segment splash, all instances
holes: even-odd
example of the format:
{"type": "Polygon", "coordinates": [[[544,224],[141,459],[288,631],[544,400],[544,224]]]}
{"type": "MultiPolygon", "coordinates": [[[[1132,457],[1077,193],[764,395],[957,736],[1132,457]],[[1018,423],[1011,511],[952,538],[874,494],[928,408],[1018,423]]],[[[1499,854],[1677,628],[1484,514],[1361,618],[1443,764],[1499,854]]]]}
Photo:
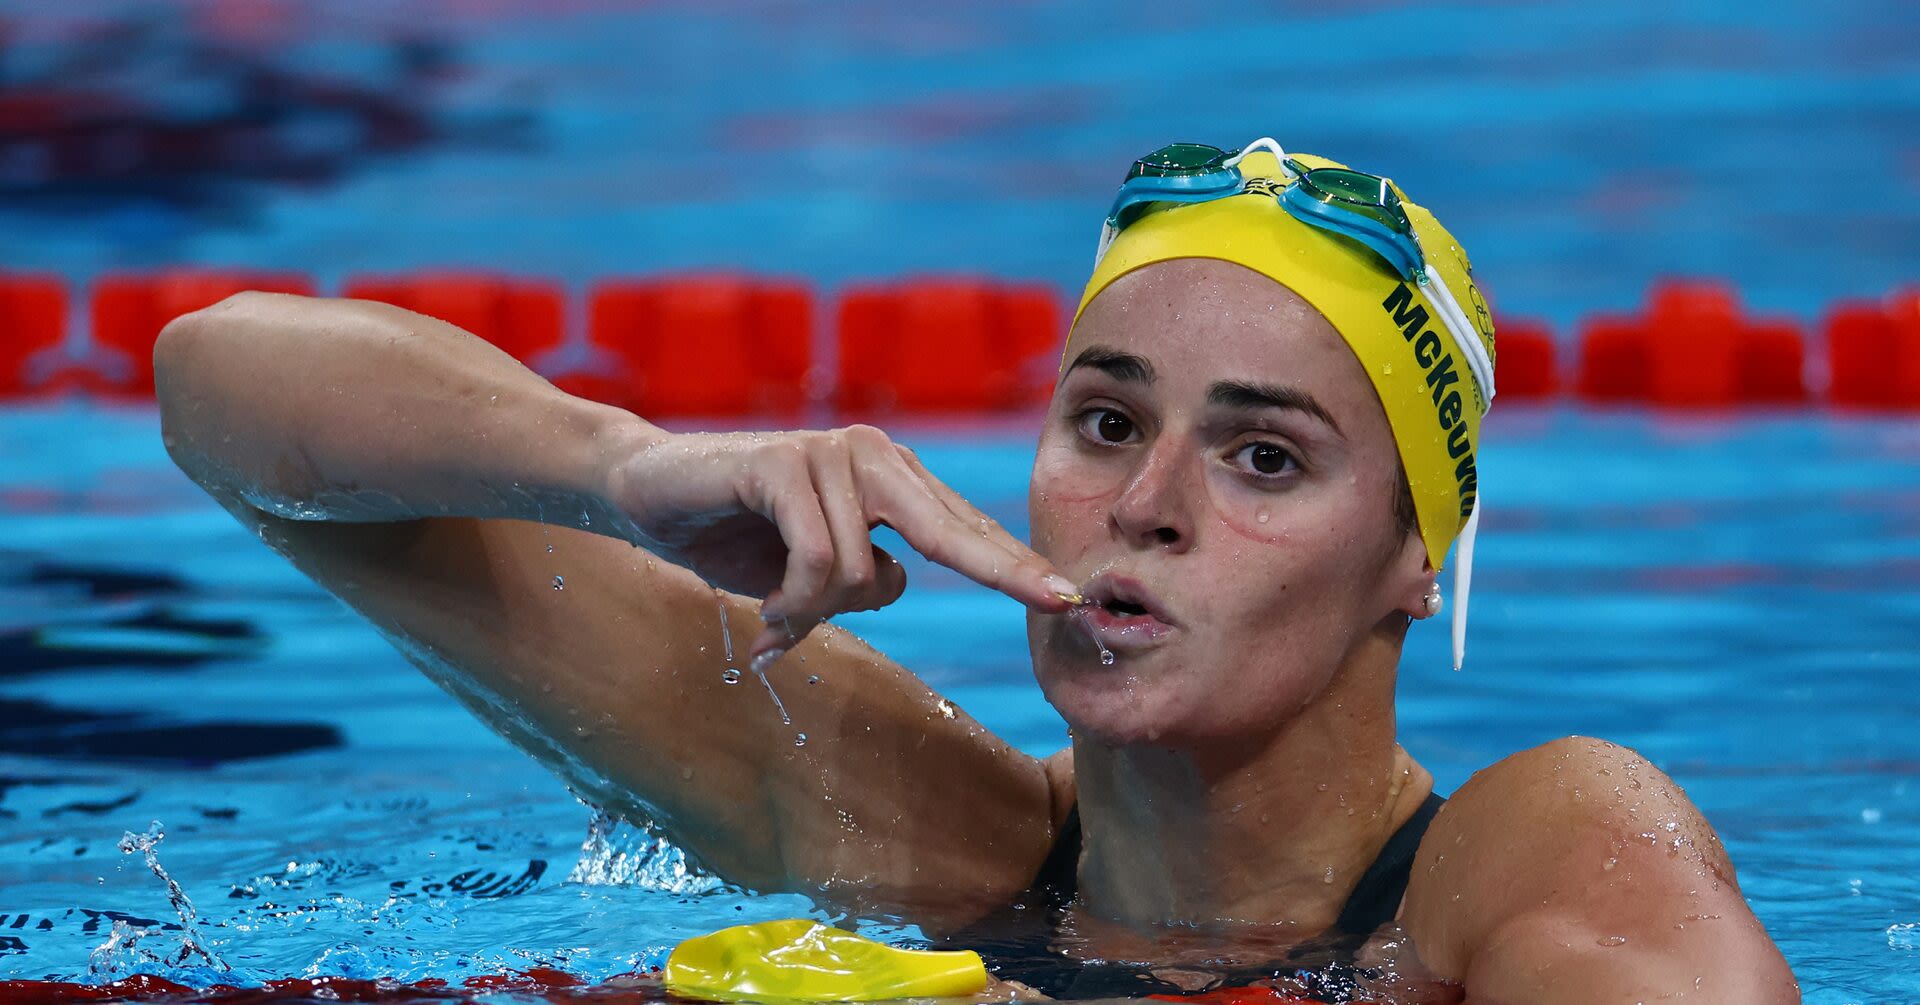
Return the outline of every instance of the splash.
{"type": "Polygon", "coordinates": [[[125,920],[114,920],[108,938],[91,952],[88,959],[88,973],[97,978],[134,971],[141,963],[164,962],[160,956],[138,949],[138,944],[151,930],[145,926],[137,925],[125,920]]]}
{"type": "Polygon", "coordinates": [[[89,970],[97,974],[111,972],[108,968],[129,967],[145,960],[175,967],[183,966],[196,959],[219,971],[230,971],[231,967],[210,951],[200,933],[198,912],[184,891],[159,862],[156,849],[166,836],[160,821],[153,821],[145,833],[125,832],[117,847],[125,854],[142,853],[148,868],[165,884],[169,901],[181,923],[180,946],[170,957],[138,948],[139,942],[149,934],[149,930],[117,919],[108,939],[90,955],[89,970]]]}
{"type": "Polygon", "coordinates": [[[581,856],[567,877],[568,882],[589,886],[631,886],[680,895],[706,894],[726,889],[725,883],[693,866],[681,850],[647,827],[623,828],[623,821],[601,808],[589,805],[588,833],[581,846],[581,856]]]}

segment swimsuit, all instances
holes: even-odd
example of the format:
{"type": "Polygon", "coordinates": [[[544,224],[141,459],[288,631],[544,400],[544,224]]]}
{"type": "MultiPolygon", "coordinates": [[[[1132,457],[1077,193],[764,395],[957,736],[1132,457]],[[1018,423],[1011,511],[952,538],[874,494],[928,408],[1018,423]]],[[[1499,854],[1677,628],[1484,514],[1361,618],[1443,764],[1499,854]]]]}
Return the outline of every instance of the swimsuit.
{"type": "MultiPolygon", "coordinates": [[[[1071,810],[1031,888],[1020,899],[944,941],[945,946],[971,948],[981,953],[998,979],[1017,981],[1056,999],[1076,999],[1182,993],[1182,988],[1155,977],[1146,966],[1113,962],[1085,962],[1067,957],[1053,948],[1054,937],[1077,892],[1077,868],[1082,847],[1082,833],[1077,806],[1071,810]]],[[[1409,882],[1414,858],[1421,840],[1445,798],[1434,794],[1392,835],[1360,879],[1328,934],[1291,949],[1286,958],[1264,966],[1227,968],[1212,986],[1242,986],[1278,976],[1314,975],[1311,979],[1338,985],[1342,968],[1352,974],[1354,955],[1373,932],[1394,919],[1409,882]]]]}

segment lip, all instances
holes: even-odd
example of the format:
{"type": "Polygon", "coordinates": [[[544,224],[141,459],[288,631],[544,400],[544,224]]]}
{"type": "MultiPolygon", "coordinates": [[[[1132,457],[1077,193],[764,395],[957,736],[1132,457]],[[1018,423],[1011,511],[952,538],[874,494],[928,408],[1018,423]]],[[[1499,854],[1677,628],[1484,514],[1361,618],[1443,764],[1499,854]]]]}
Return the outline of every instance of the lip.
{"type": "Polygon", "coordinates": [[[1132,652],[1147,648],[1165,638],[1179,627],[1179,622],[1168,613],[1164,604],[1140,581],[1131,577],[1104,572],[1088,582],[1081,592],[1090,603],[1075,608],[1071,613],[1073,619],[1096,643],[1116,653],[1132,652]],[[1118,601],[1142,608],[1144,613],[1130,615],[1111,610],[1105,605],[1118,601]]]}

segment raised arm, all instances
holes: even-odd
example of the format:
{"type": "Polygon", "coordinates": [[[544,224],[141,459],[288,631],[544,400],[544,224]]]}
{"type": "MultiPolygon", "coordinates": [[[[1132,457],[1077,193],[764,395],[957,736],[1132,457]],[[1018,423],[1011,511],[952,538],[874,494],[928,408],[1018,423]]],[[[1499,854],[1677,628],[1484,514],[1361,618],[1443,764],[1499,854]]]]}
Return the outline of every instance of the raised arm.
{"type": "Polygon", "coordinates": [[[436,681],[591,797],[657,825],[721,875],[752,888],[819,892],[889,910],[967,914],[1020,888],[1046,852],[1057,815],[1047,773],[846,633],[810,630],[830,614],[888,604],[905,586],[898,564],[870,543],[870,527],[887,523],[929,557],[1041,609],[1063,609],[1051,568],[932,477],[877,429],[767,434],[668,434],[624,411],[569,397],[484,342],[441,322],[381,305],[248,293],[174,322],[155,346],[156,381],[167,448],[183,469],[298,567],[367,616],[436,681]]]}

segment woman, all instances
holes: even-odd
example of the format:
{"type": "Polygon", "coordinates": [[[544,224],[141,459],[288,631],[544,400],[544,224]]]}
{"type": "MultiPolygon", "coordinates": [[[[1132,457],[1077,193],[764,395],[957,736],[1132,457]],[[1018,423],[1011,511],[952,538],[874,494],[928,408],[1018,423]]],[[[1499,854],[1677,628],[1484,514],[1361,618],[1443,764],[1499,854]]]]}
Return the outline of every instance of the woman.
{"type": "Polygon", "coordinates": [[[1259,141],[1241,155],[1177,144],[1137,163],[1114,206],[1039,441],[1030,494],[1033,550],[1014,540],[873,427],[767,434],[667,434],[630,413],[566,396],[483,342],[440,322],[379,305],[248,294],[174,322],[155,348],[165,441],[179,465],[274,548],[365,615],[436,681],[592,799],[656,824],[699,861],[736,884],[903,916],[947,934],[1050,890],[1040,939],[1179,972],[1196,957],[1257,967],[1290,941],[1400,927],[1425,967],[1478,1002],[1797,1002],[1793,977],[1742,898],[1717,837],[1676,786],[1631,750],[1576,737],[1521,752],[1483,770],[1447,801],[1395,739],[1394,674],[1407,626],[1440,611],[1437,570],[1478,509],[1473,450],[1492,388],[1492,330],[1452,237],[1389,183],[1259,141]],[[906,587],[901,569],[868,535],[890,525],[921,553],[1025,604],[1037,682],[1074,731],[1071,749],[1039,761],[1011,749],[888,658],[822,623],[835,613],[884,607],[906,587]],[[746,703],[738,666],[769,674],[793,726],[746,703]]]}

